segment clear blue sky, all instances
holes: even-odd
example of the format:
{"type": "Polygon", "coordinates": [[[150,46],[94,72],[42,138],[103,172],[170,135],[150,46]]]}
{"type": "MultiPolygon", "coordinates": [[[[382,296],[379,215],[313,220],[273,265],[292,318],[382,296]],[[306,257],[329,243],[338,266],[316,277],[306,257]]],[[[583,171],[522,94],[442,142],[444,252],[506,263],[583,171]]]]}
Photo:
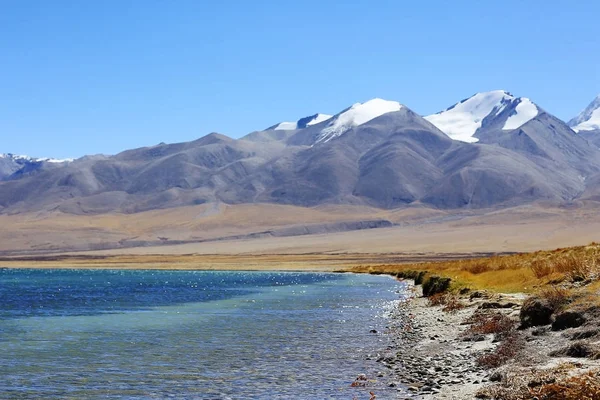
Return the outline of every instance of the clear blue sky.
{"type": "Polygon", "coordinates": [[[548,111],[566,120],[581,111],[600,91],[600,36],[597,31],[600,2],[596,0],[562,1],[547,0],[461,1],[378,1],[372,0],[322,1],[90,0],[0,0],[0,152],[59,157],[73,157],[95,153],[113,154],[125,149],[165,142],[189,141],[215,130],[235,138],[284,120],[294,120],[316,112],[335,113],[353,103],[376,97],[399,101],[422,115],[436,112],[474,93],[503,88],[516,95],[529,97],[548,111]]]}

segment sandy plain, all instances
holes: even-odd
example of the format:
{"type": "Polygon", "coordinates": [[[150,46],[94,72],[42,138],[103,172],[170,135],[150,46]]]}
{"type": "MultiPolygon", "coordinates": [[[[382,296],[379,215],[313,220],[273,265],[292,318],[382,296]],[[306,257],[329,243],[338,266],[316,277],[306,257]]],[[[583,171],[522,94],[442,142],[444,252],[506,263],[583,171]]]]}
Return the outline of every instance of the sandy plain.
{"type": "Polygon", "coordinates": [[[464,258],[490,254],[531,251],[586,244],[600,239],[600,207],[595,203],[580,203],[567,207],[532,205],[499,210],[468,210],[453,212],[417,207],[395,210],[383,210],[360,206],[331,206],[312,208],[262,204],[233,206],[218,204],[196,206],[134,214],[77,215],[46,212],[32,214],[0,215],[0,267],[28,267],[222,269],[334,270],[365,264],[400,263],[451,258],[464,258]],[[390,226],[373,229],[347,230],[351,224],[362,221],[385,221],[390,226]]]}

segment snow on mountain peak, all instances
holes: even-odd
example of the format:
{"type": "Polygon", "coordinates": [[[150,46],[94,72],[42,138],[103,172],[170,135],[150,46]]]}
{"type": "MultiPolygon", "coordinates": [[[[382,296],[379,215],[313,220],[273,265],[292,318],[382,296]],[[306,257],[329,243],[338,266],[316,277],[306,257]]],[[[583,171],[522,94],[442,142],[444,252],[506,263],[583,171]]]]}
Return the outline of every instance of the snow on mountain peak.
{"type": "Polygon", "coordinates": [[[598,95],[578,116],[569,121],[568,125],[572,127],[575,132],[581,131],[600,130],[600,95],[598,95]]]}
{"type": "Polygon", "coordinates": [[[537,106],[527,98],[516,98],[508,92],[503,90],[496,90],[476,94],[439,113],[427,116],[425,118],[453,139],[471,143],[479,141],[473,136],[482,126],[484,119],[499,116],[508,106],[515,106],[514,110],[505,123],[502,130],[511,130],[516,129],[535,117],[539,112],[537,106]]]}
{"type": "Polygon", "coordinates": [[[526,98],[519,98],[520,101],[517,105],[515,109],[515,113],[510,116],[507,120],[502,130],[513,130],[518,128],[537,116],[539,112],[537,107],[530,99],[526,98]]]}
{"type": "Polygon", "coordinates": [[[67,163],[75,160],[71,158],[65,159],[43,158],[36,158],[25,155],[17,155],[10,153],[0,153],[0,158],[8,158],[16,161],[33,162],[37,162],[60,163],[67,163]]]}
{"type": "Polygon", "coordinates": [[[273,127],[272,130],[293,130],[297,129],[297,123],[295,122],[281,122],[273,127]]]}
{"type": "Polygon", "coordinates": [[[325,114],[321,114],[319,113],[312,117],[312,119],[308,122],[305,124],[308,126],[316,125],[317,124],[323,122],[332,118],[332,115],[325,114]]]}
{"type": "Polygon", "coordinates": [[[359,126],[376,118],[384,114],[398,111],[404,107],[399,102],[383,100],[379,98],[375,98],[364,103],[357,103],[332,118],[327,127],[323,129],[316,139],[315,143],[325,143],[336,137],[340,136],[345,132],[353,127],[359,126]]]}
{"type": "Polygon", "coordinates": [[[303,129],[309,126],[314,125],[332,118],[332,115],[318,113],[304,118],[302,118],[296,122],[282,122],[268,129],[270,130],[292,130],[303,129]]]}

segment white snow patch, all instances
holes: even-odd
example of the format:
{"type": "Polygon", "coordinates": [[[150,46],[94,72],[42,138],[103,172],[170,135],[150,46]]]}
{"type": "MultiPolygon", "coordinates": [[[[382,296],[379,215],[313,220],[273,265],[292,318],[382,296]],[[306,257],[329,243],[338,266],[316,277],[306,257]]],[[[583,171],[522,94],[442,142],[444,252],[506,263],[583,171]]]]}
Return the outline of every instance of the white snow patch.
{"type": "Polygon", "coordinates": [[[336,137],[341,135],[350,129],[370,121],[384,114],[398,111],[404,107],[399,102],[383,100],[379,98],[375,98],[364,103],[356,103],[348,109],[339,114],[329,123],[327,127],[322,130],[315,143],[325,143],[336,137]]]}
{"type": "Polygon", "coordinates": [[[69,163],[74,161],[74,159],[73,158],[61,159],[45,158],[41,158],[39,159],[35,159],[36,161],[40,161],[52,163],[69,163]]]}
{"type": "Polygon", "coordinates": [[[521,98],[521,102],[516,106],[515,111],[516,113],[510,116],[507,120],[502,130],[513,130],[518,128],[537,116],[539,112],[537,107],[530,99],[526,98],[521,98]]]}
{"type": "Polygon", "coordinates": [[[275,130],[296,130],[297,128],[297,123],[295,122],[282,122],[273,128],[275,130]]]}
{"type": "Polygon", "coordinates": [[[332,115],[322,114],[317,114],[315,118],[306,124],[309,126],[317,124],[323,122],[332,118],[332,115]]]}
{"type": "Polygon", "coordinates": [[[579,131],[599,130],[600,128],[600,107],[592,112],[589,119],[588,120],[581,123],[574,128],[574,130],[579,131]]]}
{"type": "MultiPolygon", "coordinates": [[[[298,122],[282,122],[270,129],[274,130],[295,130],[300,129],[298,122]]],[[[325,121],[333,117],[330,115],[317,113],[305,126],[311,126],[325,121]]]]}
{"type": "Polygon", "coordinates": [[[64,159],[44,158],[36,158],[25,155],[17,155],[10,153],[4,153],[0,154],[0,158],[9,158],[13,160],[23,160],[31,162],[38,162],[61,163],[67,163],[75,161],[71,158],[64,159]]]}
{"type": "Polygon", "coordinates": [[[502,90],[497,90],[483,93],[478,93],[466,100],[457,104],[453,107],[439,113],[427,116],[425,118],[443,132],[453,139],[471,143],[479,141],[473,136],[481,126],[483,120],[491,114],[498,115],[503,111],[509,102],[515,99],[512,95],[502,90]]]}

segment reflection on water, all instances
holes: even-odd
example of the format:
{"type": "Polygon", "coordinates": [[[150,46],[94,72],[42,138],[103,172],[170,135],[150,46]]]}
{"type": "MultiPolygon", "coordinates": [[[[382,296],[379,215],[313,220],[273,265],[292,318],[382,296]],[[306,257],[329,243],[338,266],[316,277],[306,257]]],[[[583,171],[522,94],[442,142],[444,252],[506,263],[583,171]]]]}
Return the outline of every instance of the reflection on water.
{"type": "MultiPolygon", "coordinates": [[[[192,399],[305,398],[369,398],[365,389],[350,388],[350,384],[359,372],[375,376],[378,365],[365,359],[365,355],[385,346],[385,337],[369,334],[370,329],[382,330],[385,325],[384,306],[397,297],[402,284],[385,277],[313,273],[202,272],[179,271],[74,271],[0,270],[0,399],[62,398],[69,399],[127,399],[164,398],[192,399]]],[[[377,399],[390,398],[397,391],[380,387],[377,399]]]]}

